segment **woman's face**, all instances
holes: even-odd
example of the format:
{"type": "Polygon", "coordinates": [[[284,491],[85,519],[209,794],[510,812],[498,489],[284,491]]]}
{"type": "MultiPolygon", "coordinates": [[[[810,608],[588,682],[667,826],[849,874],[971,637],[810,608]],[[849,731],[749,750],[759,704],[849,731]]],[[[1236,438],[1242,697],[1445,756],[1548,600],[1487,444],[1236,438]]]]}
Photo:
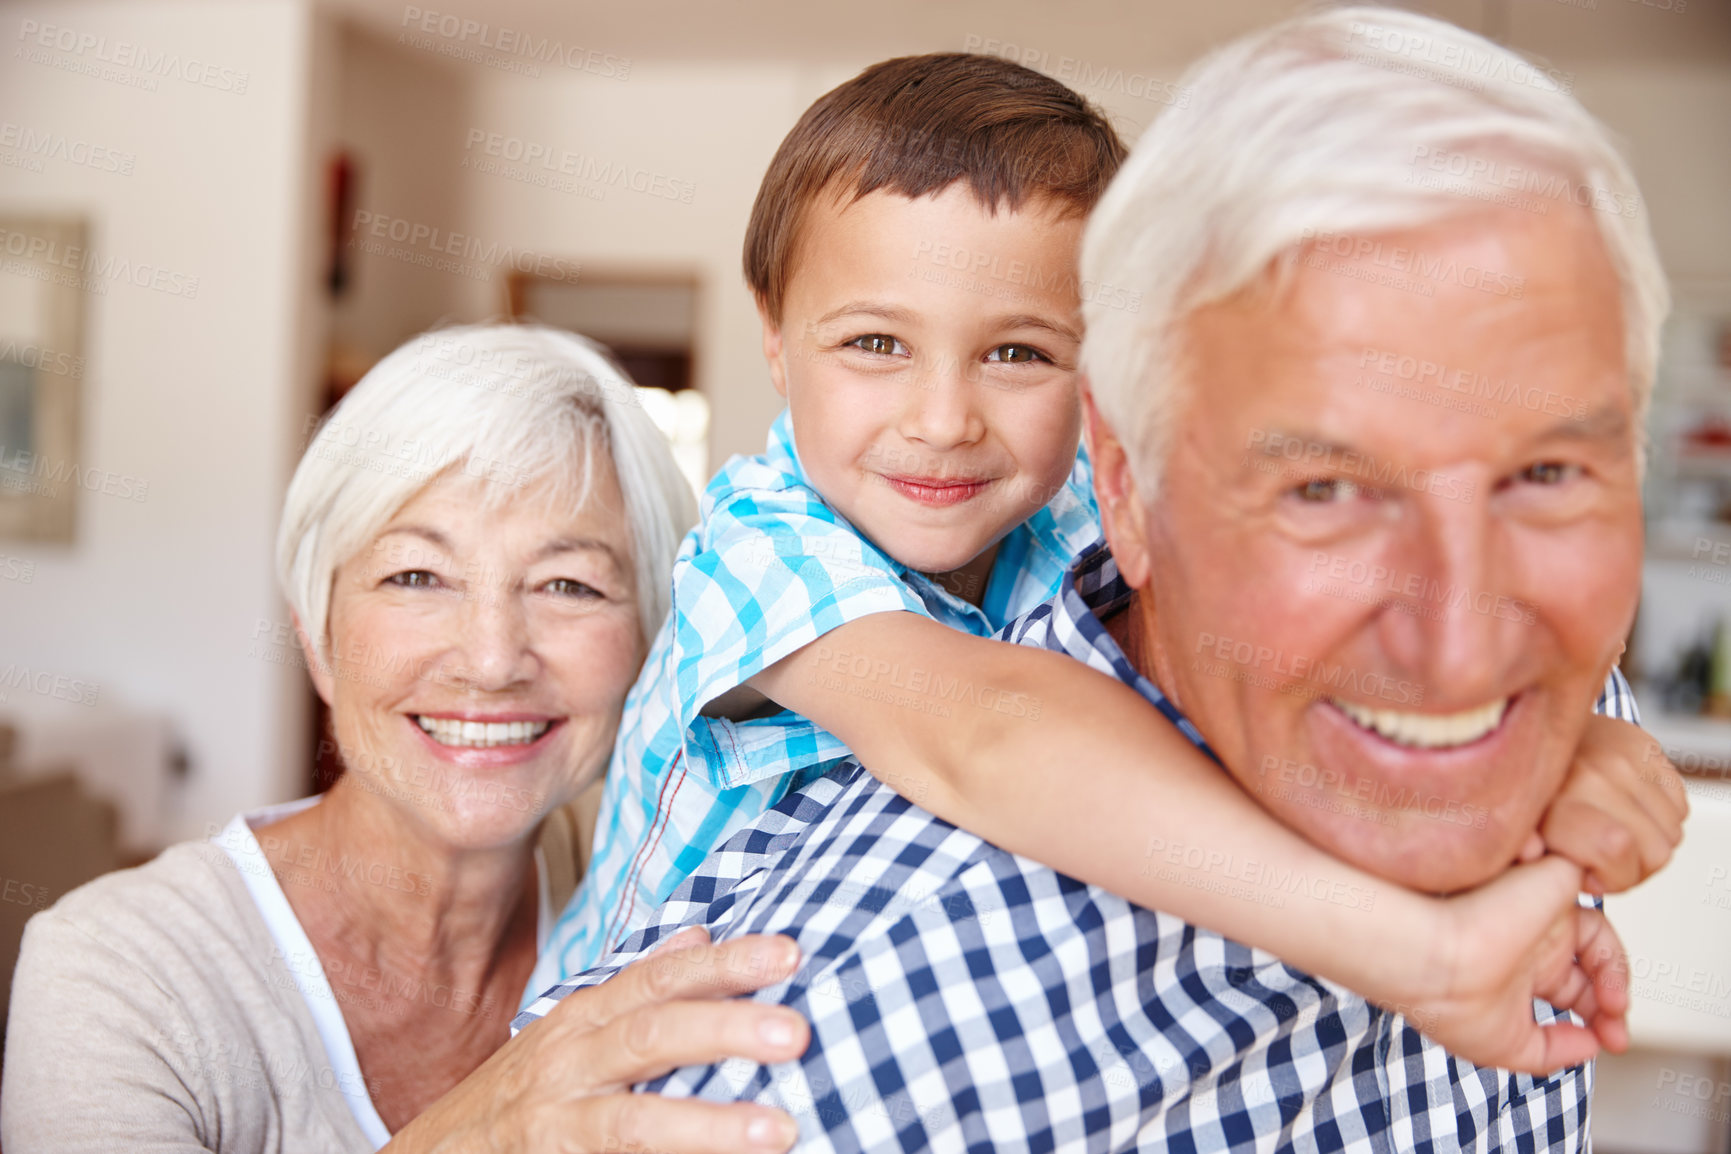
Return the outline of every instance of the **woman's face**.
{"type": "Polygon", "coordinates": [[[342,565],[335,574],[329,623],[329,667],[310,662],[319,691],[332,708],[334,730],[352,787],[367,790],[460,849],[502,846],[530,835],[546,812],[571,798],[606,767],[623,703],[644,656],[623,500],[611,463],[597,459],[589,499],[575,512],[552,499],[547,488],[530,486],[491,507],[483,504],[485,481],[453,472],[432,483],[398,512],[372,544],[342,565]]]}

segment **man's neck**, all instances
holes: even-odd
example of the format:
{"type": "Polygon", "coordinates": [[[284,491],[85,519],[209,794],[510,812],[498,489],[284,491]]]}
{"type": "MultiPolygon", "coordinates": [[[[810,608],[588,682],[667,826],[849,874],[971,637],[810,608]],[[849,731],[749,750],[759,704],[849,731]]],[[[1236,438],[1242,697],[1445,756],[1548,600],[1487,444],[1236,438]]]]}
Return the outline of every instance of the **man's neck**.
{"type": "Polygon", "coordinates": [[[1156,641],[1153,599],[1140,590],[1135,590],[1121,610],[1103,621],[1104,627],[1122,651],[1131,666],[1150,681],[1182,712],[1184,706],[1176,692],[1176,684],[1165,664],[1156,641]]]}

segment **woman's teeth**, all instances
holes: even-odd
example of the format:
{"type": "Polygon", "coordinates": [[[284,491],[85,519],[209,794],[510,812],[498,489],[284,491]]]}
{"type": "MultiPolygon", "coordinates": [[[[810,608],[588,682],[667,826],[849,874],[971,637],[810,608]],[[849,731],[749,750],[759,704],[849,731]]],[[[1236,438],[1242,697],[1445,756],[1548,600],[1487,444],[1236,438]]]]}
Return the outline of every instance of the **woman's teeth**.
{"type": "Polygon", "coordinates": [[[1426,749],[1450,748],[1476,741],[1498,728],[1511,699],[1505,698],[1474,709],[1446,715],[1424,714],[1372,708],[1332,697],[1330,702],[1356,724],[1400,745],[1426,749]]]}
{"type": "Polygon", "coordinates": [[[415,720],[423,730],[439,743],[446,746],[480,748],[526,744],[536,741],[551,727],[552,722],[527,722],[487,723],[417,716],[415,720]]]}

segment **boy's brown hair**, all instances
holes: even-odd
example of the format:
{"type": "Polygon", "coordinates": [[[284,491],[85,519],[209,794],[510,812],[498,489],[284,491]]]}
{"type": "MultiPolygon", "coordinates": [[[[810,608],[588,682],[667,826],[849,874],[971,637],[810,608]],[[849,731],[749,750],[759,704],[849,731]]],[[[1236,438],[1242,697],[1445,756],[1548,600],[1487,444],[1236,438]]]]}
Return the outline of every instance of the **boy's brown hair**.
{"type": "Polygon", "coordinates": [[[850,201],[882,189],[913,198],[935,193],[964,178],[980,203],[994,213],[1001,203],[1013,211],[1035,196],[1049,198],[1078,216],[1089,213],[1127,154],[1123,143],[1097,108],[1062,83],[1016,63],[985,54],[943,53],[898,58],[878,63],[816,100],[784,139],[764,177],[752,209],[744,246],[744,276],[766,315],[778,320],[802,223],[812,201],[824,194],[847,196],[850,201]]]}

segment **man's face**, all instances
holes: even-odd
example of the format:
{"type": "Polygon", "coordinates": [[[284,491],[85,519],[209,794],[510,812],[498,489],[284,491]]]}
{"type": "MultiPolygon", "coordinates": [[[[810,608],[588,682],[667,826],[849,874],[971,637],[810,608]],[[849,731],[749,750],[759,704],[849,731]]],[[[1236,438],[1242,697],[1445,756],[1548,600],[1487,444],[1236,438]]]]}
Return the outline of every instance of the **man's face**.
{"type": "Polygon", "coordinates": [[[1081,430],[1075,370],[1080,328],[1076,266],[1081,220],[1041,201],[992,214],[959,182],[934,196],[915,199],[880,191],[842,205],[826,199],[811,207],[778,321],[765,318],[765,351],[777,389],[788,398],[800,462],[823,497],[892,558],[917,570],[939,574],[966,566],[1057,494],[1073,464],[1081,430]]]}
{"type": "Polygon", "coordinates": [[[1188,385],[1157,499],[1139,509],[1142,530],[1113,525],[1115,547],[1126,537],[1132,583],[1148,578],[1141,617],[1156,678],[1205,733],[1241,785],[1280,819],[1337,855],[1395,881],[1443,892],[1494,877],[1514,856],[1556,790],[1633,616],[1640,584],[1641,510],[1617,281],[1588,212],[1542,216],[1499,210],[1444,225],[1368,238],[1325,238],[1302,252],[1287,292],[1249,295],[1202,310],[1188,327],[1188,385]]]}

